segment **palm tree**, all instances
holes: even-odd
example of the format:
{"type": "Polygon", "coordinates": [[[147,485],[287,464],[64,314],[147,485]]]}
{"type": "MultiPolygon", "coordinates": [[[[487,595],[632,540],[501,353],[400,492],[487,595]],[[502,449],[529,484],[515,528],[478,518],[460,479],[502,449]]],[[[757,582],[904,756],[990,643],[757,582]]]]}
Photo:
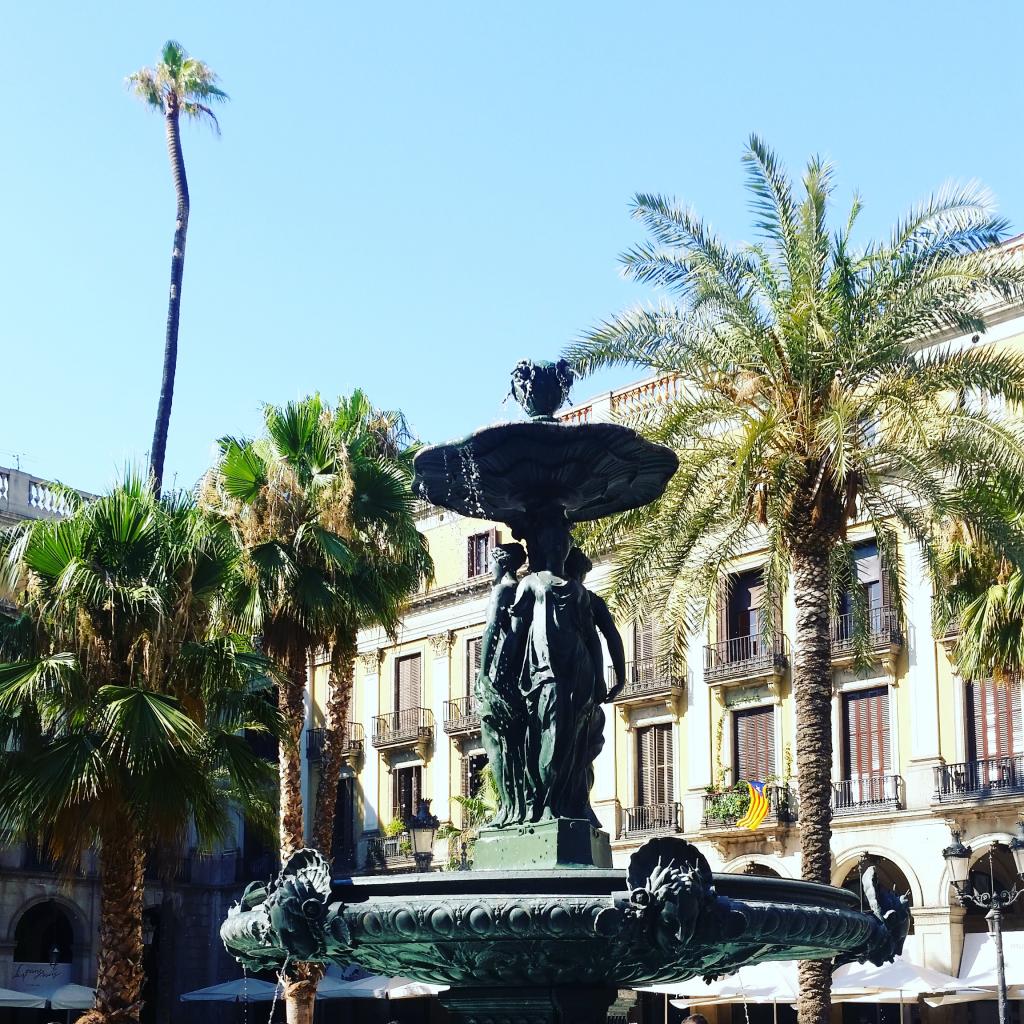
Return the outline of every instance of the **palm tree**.
{"type": "Polygon", "coordinates": [[[277,713],[265,696],[267,663],[242,638],[217,630],[217,601],[233,557],[192,502],[181,498],[156,499],[148,483],[132,478],[105,496],[85,504],[69,491],[74,510],[62,521],[36,521],[12,527],[0,539],[5,583],[17,595],[19,610],[0,617],[0,718],[7,741],[0,756],[0,827],[27,836],[44,830],[51,854],[71,873],[88,849],[98,849],[100,881],[99,943],[95,1008],[81,1019],[89,1024],[135,1024],[139,1019],[142,985],[144,870],[148,850],[181,851],[191,833],[206,847],[229,838],[234,805],[258,821],[273,817],[273,772],[251,752],[241,730],[277,730],[277,713]]]}
{"type": "Polygon", "coordinates": [[[179,43],[172,40],[165,43],[160,59],[154,68],[144,67],[127,78],[129,86],[136,96],[149,106],[163,113],[167,145],[177,205],[171,265],[171,275],[161,387],[150,457],[150,464],[155,493],[159,497],[162,486],[166,445],[172,404],[176,368],[181,295],[186,239],[190,209],[190,199],[180,137],[180,118],[182,114],[191,119],[205,121],[219,134],[219,122],[210,106],[210,102],[225,102],[229,97],[217,85],[217,76],[208,65],[190,56],[179,43]]]}
{"type": "MultiPolygon", "coordinates": [[[[331,694],[327,705],[320,783],[314,810],[313,844],[331,856],[334,810],[358,629],[373,623],[395,632],[404,600],[430,571],[430,560],[412,515],[411,460],[400,416],[375,411],[360,391],[331,409],[316,395],[284,407],[265,407],[265,436],[255,440],[223,439],[220,459],[205,483],[205,501],[222,519],[244,551],[244,561],[231,602],[238,629],[261,635],[264,651],[284,669],[278,698],[286,735],[279,753],[281,855],[283,859],[305,844],[299,743],[303,726],[305,689],[313,656],[325,651],[331,663],[331,694]]],[[[292,964],[285,985],[288,1020],[294,1024],[311,1021],[317,982],[323,974],[318,964],[292,964]]]]}
{"type": "MultiPolygon", "coordinates": [[[[978,393],[1024,399],[1024,359],[943,339],[983,332],[990,301],[1024,299],[1024,270],[1017,254],[1000,247],[1007,225],[994,216],[989,195],[973,187],[943,189],[898,223],[888,241],[855,250],[850,234],[862,204],[856,199],[845,222],[830,232],[828,212],[833,190],[831,166],[817,157],[808,162],[798,197],[770,148],[753,136],[744,157],[760,241],[731,248],[689,210],[659,195],[637,195],[633,211],[652,236],[623,255],[626,274],[670,293],[657,308],[635,308],[600,324],[567,353],[583,374],[616,363],[678,377],[677,398],[637,415],[637,423],[654,439],[674,448],[681,465],[661,501],[598,525],[594,539],[616,550],[611,586],[618,609],[633,616],[664,609],[673,650],[681,655],[688,634],[708,619],[732,559],[753,543],[765,548],[765,601],[776,603],[791,578],[796,612],[794,673],[803,878],[829,882],[832,755],[830,633],[832,598],[855,579],[846,528],[854,520],[871,524],[889,571],[898,585],[897,541],[901,533],[921,545],[931,565],[936,557],[936,525],[955,514],[985,532],[989,517],[985,487],[960,486],[1002,470],[1020,486],[1024,465],[1020,432],[994,413],[953,398],[978,393]],[[930,336],[937,344],[922,351],[920,340],[930,336]]],[[[803,963],[800,1024],[825,1024],[829,1011],[828,965],[803,963]]]]}

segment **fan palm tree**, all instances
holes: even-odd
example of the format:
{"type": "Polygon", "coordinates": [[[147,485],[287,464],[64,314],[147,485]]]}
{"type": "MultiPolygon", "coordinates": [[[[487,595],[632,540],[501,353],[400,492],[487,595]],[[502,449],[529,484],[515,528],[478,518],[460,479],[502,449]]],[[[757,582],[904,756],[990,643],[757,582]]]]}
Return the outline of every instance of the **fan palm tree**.
{"type": "Polygon", "coordinates": [[[180,137],[180,119],[182,114],[191,119],[208,122],[219,135],[219,124],[210,103],[227,101],[228,95],[217,86],[217,76],[206,64],[188,55],[180,43],[171,40],[165,43],[159,60],[153,68],[145,67],[131,74],[127,80],[132,92],[148,106],[161,112],[164,117],[166,140],[177,204],[171,266],[171,274],[161,386],[150,457],[150,465],[156,496],[161,491],[176,369],[181,295],[186,239],[190,210],[190,199],[180,137]]]}
{"type": "Polygon", "coordinates": [[[68,491],[74,510],[62,521],[38,521],[11,527],[0,539],[5,583],[18,598],[18,610],[0,618],[0,719],[7,734],[0,761],[0,827],[25,836],[45,832],[50,852],[70,873],[89,848],[99,850],[100,916],[95,1008],[81,1019],[92,1024],[135,1024],[139,1019],[142,984],[144,869],[148,850],[181,851],[192,834],[205,847],[229,838],[233,806],[240,806],[255,821],[273,818],[273,772],[250,751],[241,729],[277,730],[277,713],[265,696],[267,664],[243,639],[216,629],[216,604],[233,556],[192,503],[180,498],[156,499],[148,483],[132,478],[105,496],[85,504],[68,491]]]}
{"type": "MultiPolygon", "coordinates": [[[[796,613],[793,673],[803,878],[829,881],[832,760],[830,626],[834,597],[855,580],[847,529],[852,520],[870,524],[897,585],[899,536],[921,544],[929,564],[936,564],[936,525],[955,515],[985,532],[992,517],[985,486],[967,486],[1000,470],[1020,486],[1024,465],[1020,430],[998,416],[955,397],[991,393],[1019,403],[1024,396],[1024,358],[945,339],[985,332],[985,313],[994,300],[1024,299],[1024,270],[1018,255],[1000,246],[1007,229],[984,192],[972,187],[945,189],[911,212],[884,242],[857,249],[850,240],[860,201],[834,231],[828,223],[833,168],[817,157],[808,163],[798,196],[769,147],[753,136],[744,156],[760,242],[733,247],[722,242],[692,211],[661,195],[637,195],[633,211],[652,237],[623,254],[626,275],[669,293],[658,307],[633,309],[601,323],[567,353],[583,374],[617,363],[678,377],[678,397],[636,415],[646,434],[676,450],[681,466],[660,501],[598,525],[594,539],[615,550],[612,597],[625,615],[663,611],[676,654],[715,607],[732,559],[752,544],[764,547],[766,602],[776,603],[791,579],[796,613]],[[936,344],[922,351],[921,339],[932,337],[936,344]]],[[[828,965],[801,964],[800,1024],[825,1024],[829,1011],[828,965]]]]}
{"type": "MultiPolygon", "coordinates": [[[[238,628],[261,635],[264,651],[283,668],[284,679],[279,688],[279,707],[286,724],[286,739],[279,752],[281,858],[305,845],[299,742],[304,720],[304,694],[313,657],[323,651],[330,660],[331,672],[319,785],[314,808],[313,844],[329,857],[333,843],[334,811],[359,628],[373,624],[395,633],[404,601],[432,571],[429,556],[415,525],[411,487],[411,451],[400,415],[376,411],[359,390],[332,408],[315,396],[285,406],[265,408],[266,435],[256,440],[223,439],[219,462],[206,480],[206,503],[219,514],[246,554],[231,604],[238,628]]],[[[285,983],[288,1021],[311,1021],[316,985],[323,973],[316,964],[292,965],[285,983]]]]}

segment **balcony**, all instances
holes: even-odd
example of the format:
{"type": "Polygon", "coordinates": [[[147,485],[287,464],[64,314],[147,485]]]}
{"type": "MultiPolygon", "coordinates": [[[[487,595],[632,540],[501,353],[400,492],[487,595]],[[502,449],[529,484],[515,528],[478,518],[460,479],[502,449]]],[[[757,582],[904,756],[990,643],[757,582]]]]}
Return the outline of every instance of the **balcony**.
{"type": "Polygon", "coordinates": [[[619,839],[629,839],[659,834],[681,832],[681,804],[673,802],[628,807],[623,809],[623,821],[619,839]]]}
{"type": "Polygon", "coordinates": [[[434,716],[430,709],[419,707],[413,707],[378,716],[373,719],[372,743],[374,747],[383,750],[401,747],[414,746],[421,749],[421,756],[425,756],[426,748],[433,738],[434,728],[434,716]]]}
{"type": "Polygon", "coordinates": [[[705,682],[712,685],[746,680],[777,679],[785,672],[789,663],[789,641],[782,633],[769,637],[759,634],[733,638],[705,647],[705,659],[704,674],[705,682]]]}
{"type": "MultiPolygon", "coordinates": [[[[365,730],[361,723],[349,723],[345,730],[345,734],[341,749],[342,758],[349,763],[363,754],[365,743],[365,730]]],[[[306,747],[307,759],[312,763],[319,763],[322,759],[325,732],[324,728],[314,728],[307,731],[307,743],[306,747]]]]}
{"type": "MultiPolygon", "coordinates": [[[[737,829],[736,824],[746,813],[749,806],[749,792],[745,783],[740,783],[732,788],[705,793],[703,803],[702,830],[727,834],[735,838],[741,835],[756,835],[758,830],[737,829]]],[[[768,814],[759,828],[785,826],[796,820],[794,800],[788,786],[780,783],[770,783],[765,786],[764,792],[769,804],[768,814]]]]}
{"type": "Polygon", "coordinates": [[[387,835],[371,836],[367,838],[366,870],[370,872],[415,870],[415,861],[412,854],[411,837],[407,831],[396,835],[387,835]]]}
{"type": "Polygon", "coordinates": [[[833,792],[832,803],[833,816],[841,816],[899,809],[903,806],[902,795],[902,778],[895,774],[872,774],[832,783],[833,792]]]}
{"type": "MultiPolygon", "coordinates": [[[[626,663],[626,683],[613,701],[616,705],[629,704],[667,703],[675,706],[685,693],[685,681],[676,670],[671,658],[663,657],[651,657],[626,663]]],[[[614,673],[609,673],[608,682],[609,689],[614,685],[614,673]]]]}
{"type": "Polygon", "coordinates": [[[480,721],[478,705],[476,697],[471,694],[464,697],[444,702],[444,715],[443,730],[450,735],[464,735],[480,732],[480,721]]]}
{"type": "Polygon", "coordinates": [[[887,660],[893,660],[903,645],[904,640],[896,610],[889,606],[868,609],[863,626],[864,633],[863,638],[857,638],[857,625],[855,613],[850,612],[833,619],[831,629],[832,663],[849,663],[855,661],[858,646],[867,654],[887,660]]]}
{"type": "Polygon", "coordinates": [[[1002,757],[948,764],[934,768],[935,788],[934,800],[941,803],[962,801],[968,802],[1024,793],[1024,754],[1002,757]]]}

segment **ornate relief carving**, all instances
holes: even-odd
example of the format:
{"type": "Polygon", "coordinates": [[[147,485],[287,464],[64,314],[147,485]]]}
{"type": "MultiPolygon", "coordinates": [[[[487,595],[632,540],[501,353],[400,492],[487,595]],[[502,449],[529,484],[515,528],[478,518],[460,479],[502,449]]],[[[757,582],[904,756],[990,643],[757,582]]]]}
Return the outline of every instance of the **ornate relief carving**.
{"type": "Polygon", "coordinates": [[[383,649],[375,649],[370,651],[364,652],[358,655],[359,662],[362,669],[365,674],[378,674],[384,654],[383,649]]]}
{"type": "Polygon", "coordinates": [[[431,635],[428,639],[435,656],[439,657],[444,656],[449,656],[456,639],[456,634],[454,630],[448,630],[438,634],[431,635]]]}

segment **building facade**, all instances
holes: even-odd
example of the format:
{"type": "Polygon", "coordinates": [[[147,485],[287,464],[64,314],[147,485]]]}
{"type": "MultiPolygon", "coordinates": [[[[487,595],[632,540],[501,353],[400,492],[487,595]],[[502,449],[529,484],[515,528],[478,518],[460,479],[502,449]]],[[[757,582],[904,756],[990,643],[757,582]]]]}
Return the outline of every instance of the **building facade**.
{"type": "MultiPolygon", "coordinates": [[[[853,603],[844,605],[833,622],[833,883],[859,889],[859,877],[869,863],[912,900],[914,926],[908,950],[917,961],[956,976],[965,949],[976,952],[985,930],[982,914],[955,906],[942,853],[955,827],[974,852],[977,881],[1013,882],[1012,860],[996,844],[1009,841],[1024,810],[1024,726],[1019,689],[959,678],[950,658],[951,637],[935,635],[931,585],[916,543],[901,543],[900,556],[905,588],[901,615],[883,572],[876,540],[867,525],[855,525],[850,532],[867,614],[869,666],[855,665],[853,603]]],[[[606,721],[606,742],[597,764],[592,803],[610,835],[615,863],[624,866],[633,850],[652,835],[675,833],[697,844],[715,869],[799,877],[799,782],[795,769],[795,716],[791,674],[794,609],[790,600],[778,608],[765,608],[760,573],[764,556],[755,539],[734,563],[715,617],[690,641],[685,669],[658,655],[658,639],[650,623],[620,622],[627,658],[627,681],[606,721]],[[765,781],[772,811],[755,831],[736,826],[747,804],[745,788],[735,784],[747,779],[765,781]]],[[[460,823],[457,795],[472,793],[484,759],[473,691],[489,587],[488,553],[494,544],[511,540],[506,527],[422,505],[418,520],[436,563],[436,583],[413,598],[395,642],[371,629],[360,636],[349,747],[338,810],[341,842],[336,854],[353,870],[410,870],[411,862],[402,824],[426,795],[439,818],[460,823]]],[[[673,381],[651,380],[600,397],[563,414],[569,422],[599,421],[672,394],[673,381]]],[[[1018,345],[1024,336],[1024,317],[1018,309],[995,314],[984,339],[952,339],[952,344],[1018,345]]],[[[309,780],[316,782],[315,738],[325,697],[326,671],[316,675],[309,705],[309,780]]],[[[434,863],[458,862],[458,853],[439,843],[434,863]]],[[[608,567],[598,565],[586,583],[598,591],[608,567]]],[[[1023,911],[1007,914],[1007,930],[1022,928],[1023,911]]],[[[985,1019],[987,1003],[971,1019],[985,1019]]]]}

